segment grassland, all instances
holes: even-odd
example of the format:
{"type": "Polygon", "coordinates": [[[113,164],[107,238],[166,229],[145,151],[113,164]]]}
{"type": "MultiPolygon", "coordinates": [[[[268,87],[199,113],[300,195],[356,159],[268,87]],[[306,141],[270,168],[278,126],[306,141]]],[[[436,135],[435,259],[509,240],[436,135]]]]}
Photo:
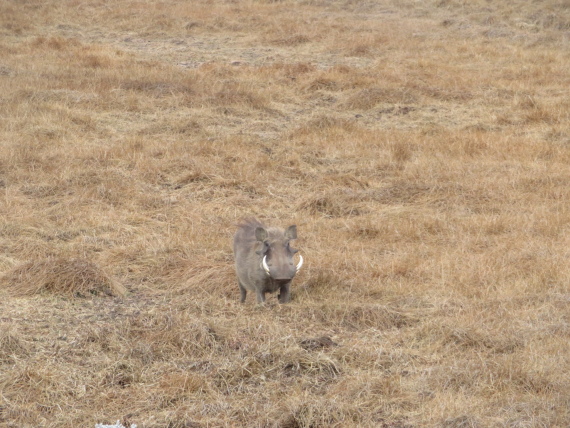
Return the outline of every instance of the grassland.
{"type": "Polygon", "coordinates": [[[570,7],[568,0],[516,1],[211,0],[146,2],[131,0],[4,0],[0,8],[0,427],[77,428],[119,420],[142,428],[159,427],[566,427],[570,426],[570,7]],[[230,244],[236,222],[250,214],[281,227],[296,223],[305,266],[293,283],[293,302],[280,306],[272,295],[262,307],[251,298],[240,306],[230,244]]]}

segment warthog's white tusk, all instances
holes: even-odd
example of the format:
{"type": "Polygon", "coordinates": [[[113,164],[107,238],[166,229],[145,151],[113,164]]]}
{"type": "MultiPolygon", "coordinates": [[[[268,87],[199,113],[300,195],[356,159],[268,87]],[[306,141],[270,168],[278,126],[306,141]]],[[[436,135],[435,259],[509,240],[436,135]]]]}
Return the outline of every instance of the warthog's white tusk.
{"type": "Polygon", "coordinates": [[[264,270],[267,274],[268,275],[270,275],[270,270],[268,264],[267,266],[266,257],[268,256],[264,256],[262,260],[262,266],[264,270]]]}
{"type": "Polygon", "coordinates": [[[301,268],[303,264],[303,259],[302,255],[299,255],[300,260],[299,261],[299,262],[296,267],[296,271],[298,272],[301,268]]]}

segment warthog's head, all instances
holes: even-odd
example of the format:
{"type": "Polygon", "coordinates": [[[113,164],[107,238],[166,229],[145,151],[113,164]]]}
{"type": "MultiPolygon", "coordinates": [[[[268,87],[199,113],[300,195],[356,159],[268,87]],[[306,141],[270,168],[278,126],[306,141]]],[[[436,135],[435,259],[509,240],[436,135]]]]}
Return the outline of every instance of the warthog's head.
{"type": "Polygon", "coordinates": [[[290,241],[297,238],[297,230],[295,225],[292,225],[284,231],[272,228],[266,229],[260,226],[255,229],[255,236],[261,247],[257,252],[258,255],[262,256],[261,265],[266,275],[278,282],[286,282],[291,280],[299,270],[303,263],[303,258],[299,255],[299,262],[295,265],[293,258],[294,254],[299,251],[290,247],[290,241]]]}

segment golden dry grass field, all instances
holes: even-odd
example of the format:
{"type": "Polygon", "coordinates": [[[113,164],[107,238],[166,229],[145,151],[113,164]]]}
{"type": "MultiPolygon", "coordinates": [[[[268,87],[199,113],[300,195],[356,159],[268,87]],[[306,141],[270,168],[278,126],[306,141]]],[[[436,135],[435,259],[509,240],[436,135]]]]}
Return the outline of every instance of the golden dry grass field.
{"type": "Polygon", "coordinates": [[[164,0],[2,0],[0,12],[0,427],[74,428],[116,423],[150,427],[569,427],[570,421],[570,1],[400,0],[164,0]],[[252,294],[240,305],[231,242],[238,220],[251,215],[281,227],[296,223],[305,265],[293,282],[291,304],[279,305],[274,294],[260,307],[252,294]]]}

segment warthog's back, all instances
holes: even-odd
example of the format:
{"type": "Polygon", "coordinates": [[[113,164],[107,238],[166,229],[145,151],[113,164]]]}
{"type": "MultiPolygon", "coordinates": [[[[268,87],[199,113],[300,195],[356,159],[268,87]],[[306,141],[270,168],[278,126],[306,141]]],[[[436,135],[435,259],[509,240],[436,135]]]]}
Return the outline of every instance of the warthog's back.
{"type": "MultiPolygon", "coordinates": [[[[238,224],[238,229],[234,237],[234,255],[239,255],[246,254],[254,250],[257,245],[257,240],[255,236],[255,230],[259,227],[264,228],[265,226],[255,218],[249,218],[238,224]]],[[[236,256],[236,258],[236,264],[238,261],[236,256]]]]}

